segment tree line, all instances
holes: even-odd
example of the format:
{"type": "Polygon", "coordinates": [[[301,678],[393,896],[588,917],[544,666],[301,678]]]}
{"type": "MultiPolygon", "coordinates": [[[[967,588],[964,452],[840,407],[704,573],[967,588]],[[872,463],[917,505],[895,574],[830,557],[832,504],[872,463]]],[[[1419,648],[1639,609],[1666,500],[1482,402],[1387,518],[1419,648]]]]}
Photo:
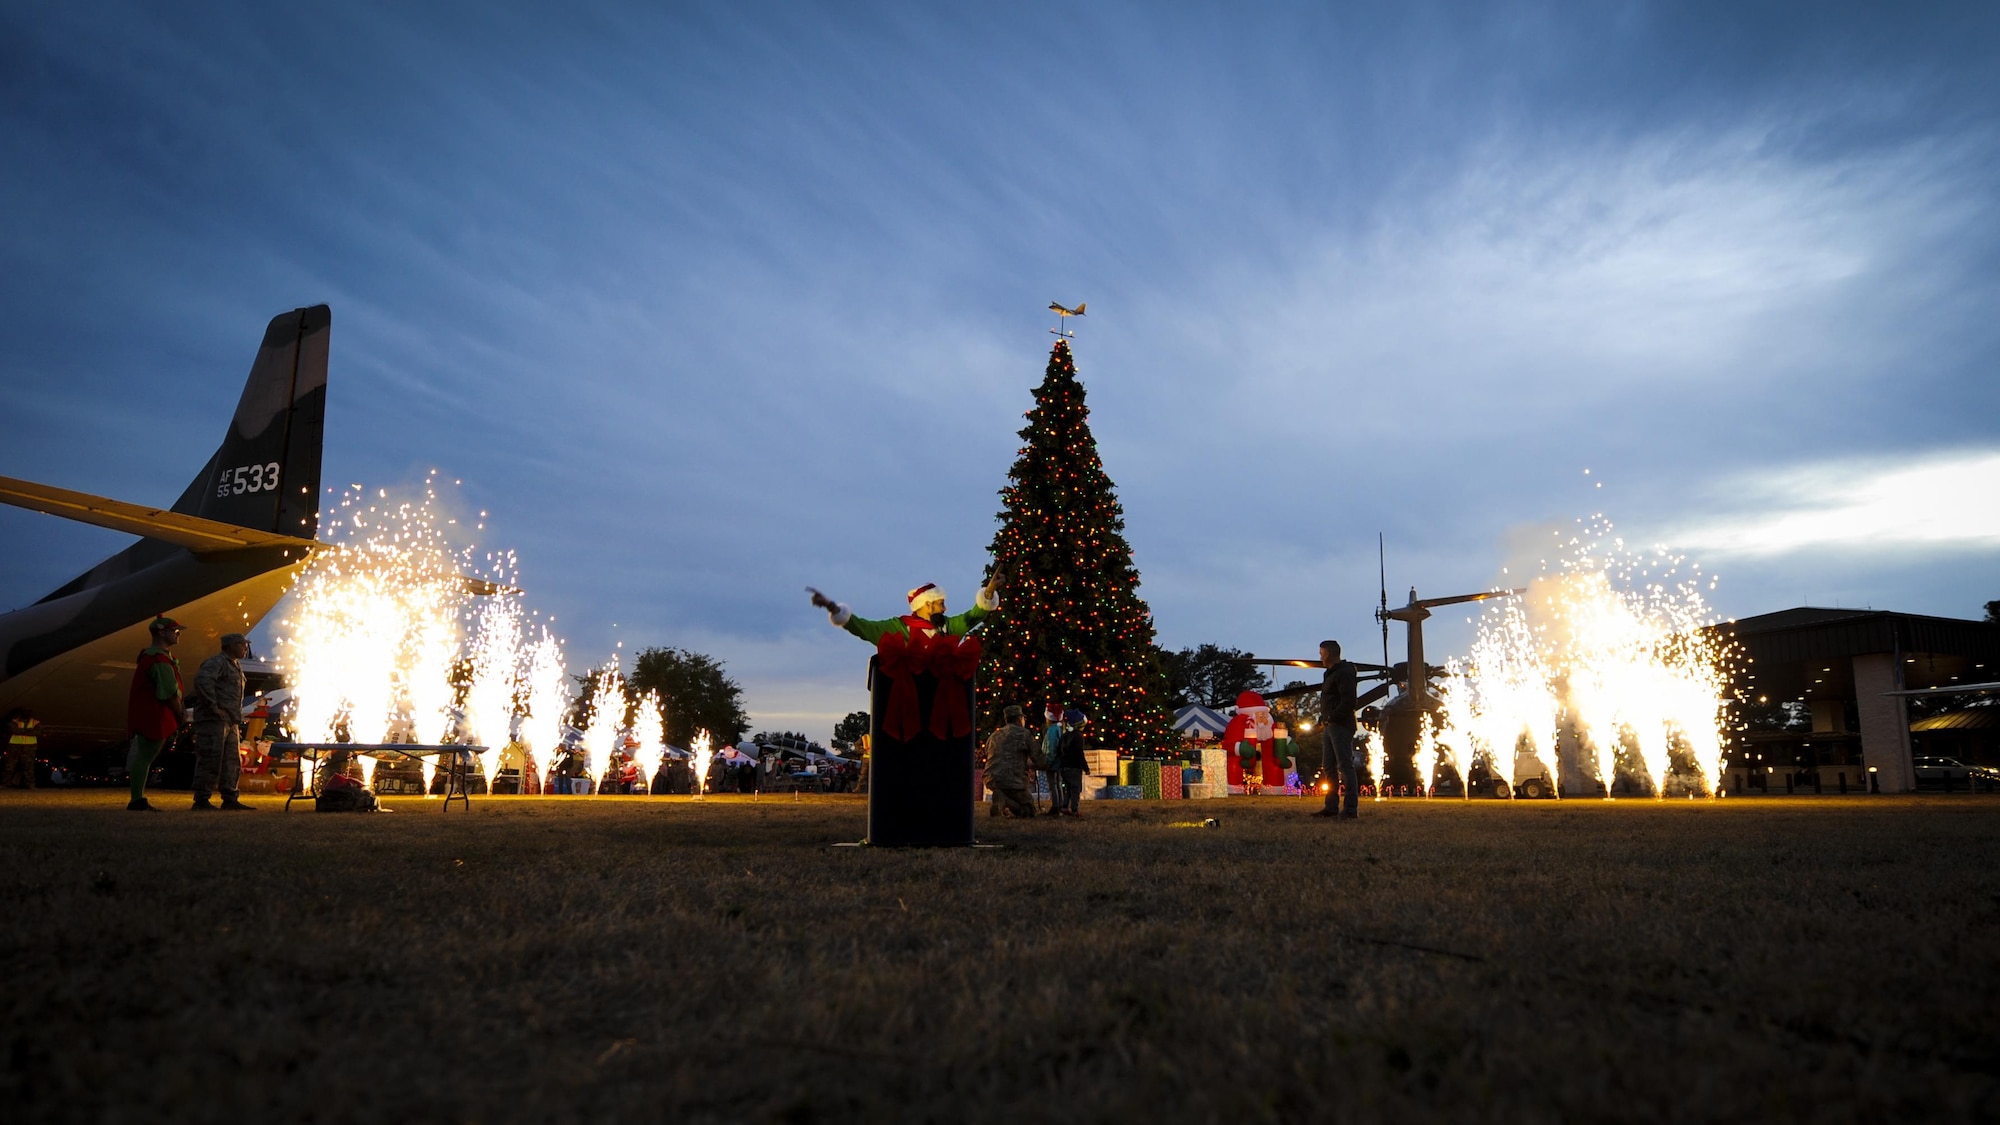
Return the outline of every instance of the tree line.
{"type": "MultiPolygon", "coordinates": [[[[743,707],[741,686],[727,673],[721,660],[687,649],[665,646],[640,650],[631,670],[617,678],[626,700],[620,721],[629,723],[640,701],[650,695],[659,701],[667,743],[686,747],[701,729],[708,730],[717,745],[738,743],[749,726],[749,718],[743,707]]],[[[579,727],[593,711],[598,677],[588,673],[574,676],[579,690],[568,720],[579,727]]]]}

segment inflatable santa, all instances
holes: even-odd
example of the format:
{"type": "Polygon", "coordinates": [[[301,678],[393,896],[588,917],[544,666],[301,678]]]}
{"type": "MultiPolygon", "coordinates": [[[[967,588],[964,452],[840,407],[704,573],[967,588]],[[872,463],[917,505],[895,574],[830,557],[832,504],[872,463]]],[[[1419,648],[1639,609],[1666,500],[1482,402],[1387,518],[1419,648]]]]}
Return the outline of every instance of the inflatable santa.
{"type": "Polygon", "coordinates": [[[1228,753],[1228,785],[1244,787],[1246,773],[1262,787],[1284,788],[1285,782],[1285,763],[1279,755],[1271,712],[1263,697],[1254,691],[1245,691],[1237,698],[1235,714],[1220,739],[1228,753]]]}

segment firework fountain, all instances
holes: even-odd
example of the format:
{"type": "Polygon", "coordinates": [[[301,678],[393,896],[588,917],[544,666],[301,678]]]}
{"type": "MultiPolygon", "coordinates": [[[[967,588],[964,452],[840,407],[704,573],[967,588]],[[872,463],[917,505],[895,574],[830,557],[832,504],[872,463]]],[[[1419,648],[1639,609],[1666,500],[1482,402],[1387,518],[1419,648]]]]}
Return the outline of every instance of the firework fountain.
{"type": "MultiPolygon", "coordinates": [[[[538,639],[528,647],[523,660],[526,682],[527,713],[521,724],[522,740],[530,755],[539,755],[540,765],[544,768],[551,764],[564,732],[563,716],[572,700],[561,641],[543,625],[538,639]]],[[[529,767],[524,757],[524,770],[529,767]]]]}
{"type": "Polygon", "coordinates": [[[1536,631],[1518,602],[1490,602],[1469,659],[1448,664],[1454,674],[1444,686],[1445,724],[1465,747],[1468,759],[1475,753],[1484,757],[1494,775],[1512,779],[1518,754],[1525,751],[1543,766],[1560,793],[1560,756],[1555,752],[1564,714],[1551,670],[1536,631]]]}
{"type": "Polygon", "coordinates": [[[1442,686],[1445,700],[1443,739],[1464,748],[1467,765],[1476,751],[1503,777],[1511,777],[1517,752],[1531,753],[1559,781],[1559,736],[1566,727],[1582,746],[1609,796],[1622,750],[1649,782],[1655,796],[1663,796],[1676,759],[1694,765],[1710,796],[1722,793],[1722,734],[1733,653],[1702,628],[1713,621],[1702,592],[1715,584],[1684,558],[1660,547],[1649,553],[1631,552],[1600,515],[1562,545],[1555,568],[1545,567],[1520,604],[1489,604],[1470,655],[1442,686]]]}
{"type": "Polygon", "coordinates": [[[590,777],[599,783],[608,767],[610,751],[619,743],[619,732],[625,724],[626,697],[618,657],[614,654],[613,659],[594,674],[589,716],[584,727],[584,744],[590,777]]]}
{"type": "Polygon", "coordinates": [[[705,794],[707,776],[712,758],[711,734],[704,728],[691,740],[690,749],[693,755],[692,765],[694,772],[694,799],[701,799],[705,794]]]}
{"type": "Polygon", "coordinates": [[[1440,758],[1440,751],[1434,723],[1430,714],[1421,715],[1414,760],[1419,784],[1419,796],[1429,797],[1434,784],[1436,771],[1440,758]]]}
{"type": "MultiPolygon", "coordinates": [[[[490,788],[497,755],[523,702],[522,743],[548,752],[560,737],[560,717],[569,700],[560,642],[543,626],[533,645],[524,644],[524,615],[512,582],[513,557],[487,557],[483,566],[449,544],[445,529],[456,521],[439,517],[435,473],[416,502],[391,502],[385,489],[371,498],[357,485],[345,495],[325,530],[332,549],[320,552],[303,570],[277,628],[276,658],[294,694],[293,732],[301,741],[375,743],[402,739],[435,745],[453,734],[453,703],[462,697],[465,717],[456,734],[490,749],[479,761],[490,788]]],[[[374,758],[360,757],[365,783],[373,783],[374,758]]],[[[436,766],[426,759],[422,768],[427,792],[436,766]]]]}
{"type": "MultiPolygon", "coordinates": [[[[510,589],[502,588],[484,599],[475,613],[475,624],[469,660],[469,680],[465,693],[466,733],[472,743],[489,748],[479,756],[479,765],[490,793],[500,748],[510,740],[517,704],[523,659],[520,601],[510,589]]],[[[499,562],[502,573],[512,579],[512,555],[499,562]]]]}
{"type": "Polygon", "coordinates": [[[658,696],[650,692],[642,697],[636,709],[634,720],[634,735],[639,744],[636,757],[642,779],[650,794],[665,754],[665,738],[664,719],[658,696]]]}

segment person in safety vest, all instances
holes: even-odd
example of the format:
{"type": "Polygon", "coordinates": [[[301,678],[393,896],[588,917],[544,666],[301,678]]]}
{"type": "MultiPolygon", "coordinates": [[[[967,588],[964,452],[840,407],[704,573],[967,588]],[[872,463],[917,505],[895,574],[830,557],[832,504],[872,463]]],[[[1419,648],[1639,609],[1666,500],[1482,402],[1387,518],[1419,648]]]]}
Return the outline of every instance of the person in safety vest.
{"type": "Polygon", "coordinates": [[[36,787],[36,762],[38,755],[40,724],[26,708],[17,708],[7,715],[4,765],[0,767],[0,785],[17,788],[32,789],[36,787]]]}

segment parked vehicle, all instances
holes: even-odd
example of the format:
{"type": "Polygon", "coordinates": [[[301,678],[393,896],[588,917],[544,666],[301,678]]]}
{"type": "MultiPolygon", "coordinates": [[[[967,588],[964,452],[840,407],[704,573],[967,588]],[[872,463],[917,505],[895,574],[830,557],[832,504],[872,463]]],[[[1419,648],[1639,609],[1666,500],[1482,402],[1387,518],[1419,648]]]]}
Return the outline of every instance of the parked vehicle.
{"type": "Polygon", "coordinates": [[[1545,773],[1520,778],[1515,788],[1517,798],[1534,800],[1552,798],[1556,795],[1556,785],[1545,773]]]}
{"type": "Polygon", "coordinates": [[[1970,789],[1973,770],[1954,758],[1946,757],[1915,757],[1913,761],[1915,783],[1918,788],[1939,787],[1948,791],[1959,788],[1970,789]]]}

